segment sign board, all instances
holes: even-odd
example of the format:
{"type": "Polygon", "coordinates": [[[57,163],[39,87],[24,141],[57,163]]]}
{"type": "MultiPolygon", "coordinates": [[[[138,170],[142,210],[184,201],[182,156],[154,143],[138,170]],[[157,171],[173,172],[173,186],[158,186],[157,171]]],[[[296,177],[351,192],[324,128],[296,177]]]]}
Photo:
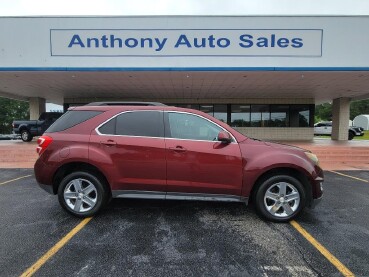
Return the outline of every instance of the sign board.
{"type": "Polygon", "coordinates": [[[92,16],[90,17],[0,17],[0,70],[45,70],[54,71],[83,70],[109,71],[136,70],[220,70],[300,70],[305,68],[309,70],[362,70],[368,68],[369,52],[369,36],[365,35],[369,24],[369,16],[126,16],[108,17],[92,16]]]}
{"type": "Polygon", "coordinates": [[[50,47],[52,56],[153,56],[157,57],[190,56],[259,56],[282,57],[322,57],[322,46],[323,30],[275,29],[153,29],[70,29],[50,29],[50,47]]]}

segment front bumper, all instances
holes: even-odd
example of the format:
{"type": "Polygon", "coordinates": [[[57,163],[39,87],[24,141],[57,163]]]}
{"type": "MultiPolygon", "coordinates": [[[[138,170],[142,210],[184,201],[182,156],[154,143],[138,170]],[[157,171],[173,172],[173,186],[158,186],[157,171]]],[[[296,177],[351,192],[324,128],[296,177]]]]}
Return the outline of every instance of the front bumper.
{"type": "Polygon", "coordinates": [[[321,197],[316,199],[312,199],[311,204],[310,202],[309,208],[314,209],[321,201],[323,197],[321,195],[321,197]]]}
{"type": "Polygon", "coordinates": [[[45,185],[40,183],[37,184],[44,190],[50,194],[54,194],[53,189],[53,187],[49,185],[45,185]]]}
{"type": "Polygon", "coordinates": [[[308,202],[308,207],[313,209],[314,208],[320,203],[323,196],[323,191],[324,191],[323,187],[324,177],[322,169],[320,167],[316,166],[316,176],[312,182],[312,189],[313,189],[312,193],[313,193],[309,204],[308,202]]]}

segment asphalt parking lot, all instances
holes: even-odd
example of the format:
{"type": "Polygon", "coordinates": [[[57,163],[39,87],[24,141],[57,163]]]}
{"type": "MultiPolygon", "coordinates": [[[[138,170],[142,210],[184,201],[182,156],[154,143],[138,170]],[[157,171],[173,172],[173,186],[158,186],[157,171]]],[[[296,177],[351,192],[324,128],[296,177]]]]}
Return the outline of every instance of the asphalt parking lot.
{"type": "Polygon", "coordinates": [[[253,208],[236,203],[131,200],[113,200],[103,212],[88,221],[75,218],[65,213],[59,205],[56,196],[49,195],[38,187],[31,169],[0,169],[0,276],[18,276],[25,272],[37,276],[303,276],[342,276],[342,272],[348,276],[351,272],[357,276],[369,276],[369,181],[369,171],[339,171],[342,175],[332,172],[326,172],[325,192],[323,201],[313,210],[305,210],[294,224],[279,224],[264,222],[256,216],[253,208]],[[324,257],[311,239],[307,239],[299,232],[298,228],[302,228],[332,254],[324,257]],[[65,237],[75,226],[79,226],[79,231],[68,237],[69,241],[65,237]]]}

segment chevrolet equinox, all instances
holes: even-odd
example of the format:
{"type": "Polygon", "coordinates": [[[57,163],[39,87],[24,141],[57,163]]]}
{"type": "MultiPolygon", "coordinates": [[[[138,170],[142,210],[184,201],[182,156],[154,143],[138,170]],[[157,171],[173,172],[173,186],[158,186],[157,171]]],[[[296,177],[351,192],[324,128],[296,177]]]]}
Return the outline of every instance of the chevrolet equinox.
{"type": "Polygon", "coordinates": [[[252,201],[258,214],[269,221],[282,222],[291,220],[306,206],[313,207],[322,196],[323,171],[319,166],[317,157],[310,152],[296,147],[251,139],[241,134],[226,124],[205,113],[194,110],[153,104],[149,105],[105,105],[99,104],[71,108],[51,126],[46,131],[38,140],[37,150],[39,157],[35,164],[35,176],[40,186],[48,192],[57,195],[61,206],[70,213],[79,217],[89,217],[101,210],[111,198],[132,198],[242,202],[246,204],[252,201]]]}

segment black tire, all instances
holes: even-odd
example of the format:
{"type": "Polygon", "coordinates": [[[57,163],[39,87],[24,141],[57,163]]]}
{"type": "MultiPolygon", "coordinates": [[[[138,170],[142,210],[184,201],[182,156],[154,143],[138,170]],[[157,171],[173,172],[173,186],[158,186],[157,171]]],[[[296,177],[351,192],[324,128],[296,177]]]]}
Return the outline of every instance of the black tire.
{"type": "Polygon", "coordinates": [[[265,219],[275,222],[287,222],[294,218],[305,207],[306,201],[306,193],[304,188],[300,181],[291,176],[285,175],[277,175],[266,179],[260,184],[256,191],[254,198],[254,202],[255,208],[258,214],[265,219]],[[273,198],[275,194],[277,200],[275,200],[266,196],[268,190],[273,193],[273,198]],[[286,194],[281,194],[281,186],[286,186],[286,194]],[[297,196],[296,191],[298,194],[299,200],[290,200],[297,196]],[[291,209],[285,209],[287,204],[291,209]],[[267,206],[272,208],[268,210],[267,206]],[[280,197],[283,197],[282,201],[280,197]]]}
{"type": "Polygon", "coordinates": [[[30,132],[26,129],[23,129],[21,132],[21,137],[22,141],[27,142],[28,142],[32,141],[33,137],[30,132]]]}
{"type": "Polygon", "coordinates": [[[354,132],[350,131],[349,130],[348,139],[348,140],[352,140],[355,136],[354,132]]]}
{"type": "Polygon", "coordinates": [[[66,211],[75,216],[80,218],[89,217],[94,215],[98,213],[105,205],[109,197],[109,194],[105,183],[100,176],[96,176],[88,172],[80,171],[72,173],[63,178],[58,188],[58,199],[60,204],[66,211]],[[83,194],[83,190],[87,188],[89,185],[93,185],[95,190],[89,193],[83,194]],[[76,187],[74,186],[72,181],[76,180],[80,180],[78,182],[81,189],[79,194],[76,190],[76,187]],[[64,193],[76,194],[76,199],[73,198],[67,199],[67,195],[64,193]],[[95,201],[94,206],[90,205],[86,202],[84,202],[88,200],[95,201]],[[84,209],[88,209],[89,205],[91,209],[84,211],[84,209]],[[78,202],[81,203],[78,208],[78,202]],[[74,205],[74,209],[72,208],[74,205]]]}

